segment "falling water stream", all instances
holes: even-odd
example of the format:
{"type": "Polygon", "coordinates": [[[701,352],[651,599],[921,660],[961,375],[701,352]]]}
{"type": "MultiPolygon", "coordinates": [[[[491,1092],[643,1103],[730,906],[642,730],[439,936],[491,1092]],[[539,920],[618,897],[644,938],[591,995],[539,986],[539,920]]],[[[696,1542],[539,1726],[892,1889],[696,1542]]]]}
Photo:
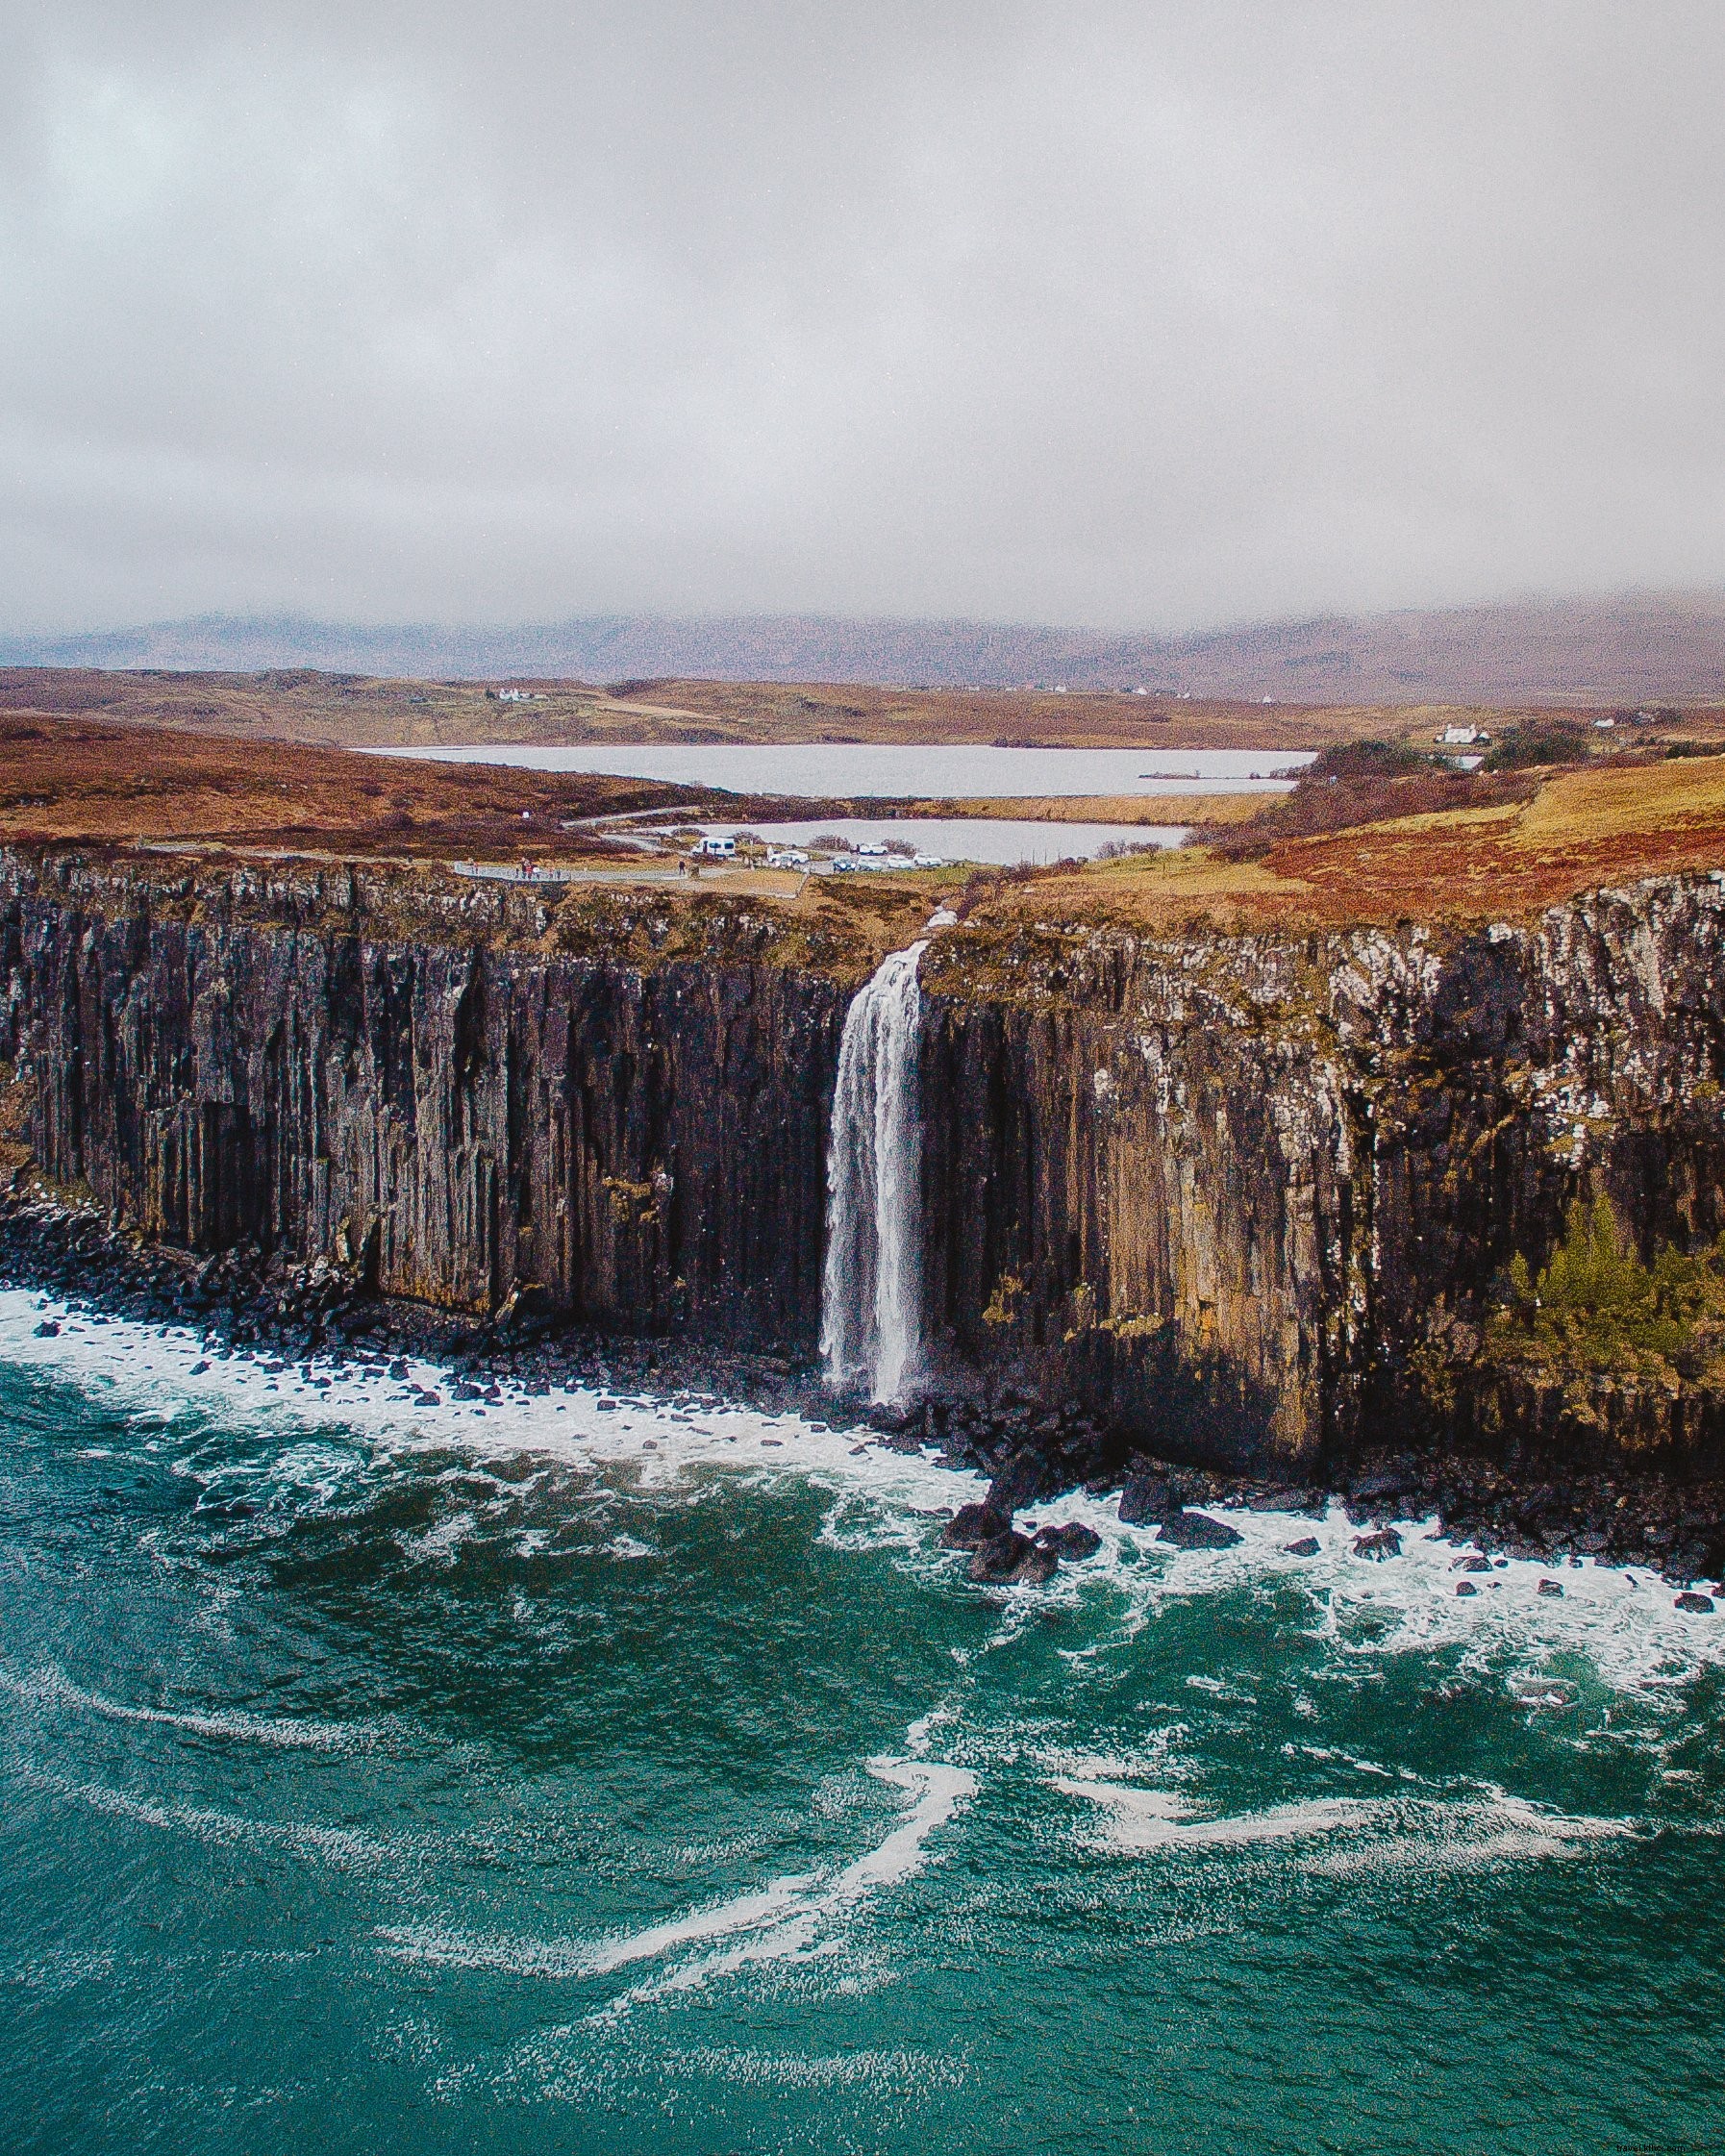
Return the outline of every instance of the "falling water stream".
{"type": "Polygon", "coordinates": [[[830,1383],[865,1383],[873,1400],[892,1400],[914,1369],[919,1355],[921,1301],[919,1119],[916,1093],[916,1062],[921,1008],[916,973],[926,939],[888,956],[850,1004],[843,1031],[829,1139],[827,1244],[824,1271],[821,1349],[830,1383]]]}

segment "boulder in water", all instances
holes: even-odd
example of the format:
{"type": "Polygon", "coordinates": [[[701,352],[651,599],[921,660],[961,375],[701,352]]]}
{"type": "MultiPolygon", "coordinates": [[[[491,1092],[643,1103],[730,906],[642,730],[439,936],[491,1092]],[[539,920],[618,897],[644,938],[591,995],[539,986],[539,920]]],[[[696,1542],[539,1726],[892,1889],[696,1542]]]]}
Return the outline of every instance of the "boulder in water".
{"type": "Polygon", "coordinates": [[[1034,1539],[1037,1546],[1040,1549],[1054,1552],[1058,1557],[1069,1560],[1089,1558],[1101,1547],[1101,1537],[1095,1530],[1077,1522],[1068,1522],[1056,1525],[1046,1525],[1038,1529],[1034,1539]]]}
{"type": "Polygon", "coordinates": [[[1118,1517],[1126,1524],[1143,1524],[1163,1522],[1181,1511],[1181,1501],[1167,1478],[1152,1472],[1138,1472],[1128,1476],[1119,1499],[1118,1517]]]}
{"type": "Polygon", "coordinates": [[[1479,1591],[1470,1579],[1463,1579],[1458,1582],[1455,1592],[1457,1596],[1462,1598],[1476,1596],[1479,1591]]]}
{"type": "Polygon", "coordinates": [[[976,1544],[969,1567],[970,1580],[981,1583],[1006,1583],[1018,1578],[1020,1566],[1034,1552],[1035,1546],[1029,1539],[1008,1527],[976,1544]]]}
{"type": "Polygon", "coordinates": [[[1319,1554],[1321,1544],[1315,1536],[1307,1536],[1284,1546],[1285,1553],[1304,1558],[1319,1554]]]}
{"type": "Polygon", "coordinates": [[[1394,1529],[1387,1528],[1371,1534],[1356,1537],[1353,1545],[1354,1555],[1374,1562],[1382,1562],[1401,1554],[1402,1544],[1400,1536],[1394,1529]]]}
{"type": "Polygon", "coordinates": [[[1181,1509],[1162,1520],[1160,1529],[1160,1540],[1183,1550],[1216,1550],[1238,1545],[1243,1540],[1242,1536],[1231,1527],[1204,1514],[1181,1509]]]}
{"type": "Polygon", "coordinates": [[[1549,1578],[1541,1578],[1538,1584],[1538,1592],[1539,1596],[1549,1598],[1562,1598],[1564,1593],[1563,1586],[1557,1581],[1549,1578]]]}
{"type": "Polygon", "coordinates": [[[964,1504],[944,1526],[940,1537],[941,1546],[951,1549],[975,1549],[1010,1531],[1011,1522],[985,1502],[964,1504]]]}
{"type": "Polygon", "coordinates": [[[1675,1596],[1674,1607],[1679,1610],[1700,1614],[1712,1613],[1714,1608],[1713,1598],[1704,1593],[1687,1591],[1675,1596]]]}

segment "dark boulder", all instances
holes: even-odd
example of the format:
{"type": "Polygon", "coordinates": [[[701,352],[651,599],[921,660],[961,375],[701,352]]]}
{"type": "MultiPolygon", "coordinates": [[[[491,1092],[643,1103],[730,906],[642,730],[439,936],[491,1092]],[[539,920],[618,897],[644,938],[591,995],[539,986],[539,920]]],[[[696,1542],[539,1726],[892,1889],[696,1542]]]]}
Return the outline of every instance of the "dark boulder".
{"type": "Polygon", "coordinates": [[[1128,1476],[1119,1499],[1118,1516],[1123,1524],[1162,1523],[1181,1511],[1181,1501],[1167,1478],[1152,1472],[1140,1471],[1128,1476]]]}
{"type": "Polygon", "coordinates": [[[35,1327],[34,1332],[36,1338],[53,1338],[60,1334],[61,1327],[56,1321],[44,1319],[35,1327]]]}
{"type": "Polygon", "coordinates": [[[1009,1520],[1017,1509],[1034,1501],[1041,1485],[1044,1470],[1042,1461],[1035,1453],[1019,1452],[1011,1456],[1003,1463],[991,1481],[985,1502],[991,1511],[1009,1520]]]}
{"type": "Polygon", "coordinates": [[[1058,1569],[1060,1558],[1054,1550],[1033,1544],[1028,1553],[1020,1559],[1012,1575],[1014,1584],[1042,1585],[1052,1579],[1058,1569]]]}
{"type": "Polygon", "coordinates": [[[1400,1555],[1403,1549],[1400,1535],[1389,1527],[1374,1533],[1356,1537],[1353,1545],[1354,1555],[1375,1562],[1382,1562],[1400,1555]]]}
{"type": "Polygon", "coordinates": [[[1685,1592],[1675,1596],[1674,1607],[1680,1610],[1701,1614],[1712,1613],[1715,1607],[1712,1597],[1697,1592],[1685,1592]]]}
{"type": "Polygon", "coordinates": [[[1053,1550],[1039,1549],[1027,1538],[1009,1528],[977,1546],[968,1568],[970,1580],[983,1584],[1043,1584],[1053,1576],[1060,1561],[1053,1550]]]}
{"type": "Polygon", "coordinates": [[[1490,1560],[1483,1555],[1471,1554],[1455,1561],[1451,1567],[1452,1571],[1460,1571],[1472,1574],[1488,1573],[1493,1569],[1490,1560]]]}
{"type": "Polygon", "coordinates": [[[1286,1553],[1299,1557],[1310,1557],[1319,1554],[1320,1544],[1317,1537],[1308,1536],[1283,1546],[1286,1553]]]}
{"type": "Polygon", "coordinates": [[[1550,1578],[1541,1578],[1538,1586],[1538,1596],[1550,1598],[1563,1598],[1564,1590],[1562,1584],[1550,1578]]]}
{"type": "Polygon", "coordinates": [[[1233,1528],[1201,1513],[1181,1510],[1162,1521],[1159,1539],[1184,1550],[1215,1550],[1232,1547],[1241,1543],[1243,1538],[1233,1528]]]}
{"type": "Polygon", "coordinates": [[[1455,1591],[1457,1597],[1471,1597],[1477,1595],[1478,1590],[1471,1580],[1463,1579],[1458,1582],[1455,1591]]]}
{"type": "Polygon", "coordinates": [[[961,1507],[943,1529],[940,1537],[941,1546],[951,1549],[975,1549],[1010,1531],[1010,1520],[991,1509],[987,1503],[969,1503],[961,1507]]]}
{"type": "Polygon", "coordinates": [[[1038,1548],[1053,1551],[1057,1556],[1068,1560],[1084,1559],[1092,1556],[1101,1546],[1102,1538],[1095,1530],[1077,1522],[1069,1522],[1057,1525],[1047,1525],[1039,1528],[1034,1539],[1038,1548]]]}

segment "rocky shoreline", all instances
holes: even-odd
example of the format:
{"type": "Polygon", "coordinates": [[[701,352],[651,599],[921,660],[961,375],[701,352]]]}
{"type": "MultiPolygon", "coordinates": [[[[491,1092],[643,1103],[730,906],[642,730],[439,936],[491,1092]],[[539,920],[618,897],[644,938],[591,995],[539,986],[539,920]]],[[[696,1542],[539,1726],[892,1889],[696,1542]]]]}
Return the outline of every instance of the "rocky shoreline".
{"type": "Polygon", "coordinates": [[[1512,1558],[1632,1567],[1661,1576],[1692,1609],[1712,1606],[1705,1589],[1725,1571],[1725,1484],[1560,1469],[1549,1460],[1376,1449],[1311,1465],[1301,1481],[1226,1472],[1153,1455],[1100,1427],[1086,1414],[1004,1391],[990,1400],[935,1395],[898,1409],[834,1397],[812,1364],[715,1347],[688,1337],[645,1339],[573,1329],[518,1295],[486,1322],[368,1293],[354,1271],[324,1260],[293,1266],[246,1247],[203,1257],[117,1233],[95,1207],[26,1189],[0,1195],[0,1283],[138,1322],[196,1328],[211,1357],[241,1356],[328,1378],[348,1370],[407,1380],[409,1358],[443,1365],[452,1400],[492,1401],[505,1386],[530,1397],[578,1388],[739,1402],[763,1412],[855,1423],[859,1440],[991,1478],[984,1500],[960,1507],[943,1531],[944,1545],[971,1553],[970,1576],[982,1583],[1038,1584],[1095,1548],[1090,1531],[1067,1522],[1020,1533],[1016,1516],[1077,1491],[1117,1498],[1122,1520],[1158,1527],[1161,1539],[1182,1548],[1220,1547],[1238,1538],[1202,1507],[1236,1507],[1288,1516],[1290,1550],[1301,1549],[1300,1515],[1318,1516],[1333,1498],[1344,1501],[1362,1563],[1396,1554],[1395,1521],[1436,1517],[1445,1536],[1478,1553],[1459,1563],[1458,1594],[1474,1592],[1464,1567],[1512,1558]]]}

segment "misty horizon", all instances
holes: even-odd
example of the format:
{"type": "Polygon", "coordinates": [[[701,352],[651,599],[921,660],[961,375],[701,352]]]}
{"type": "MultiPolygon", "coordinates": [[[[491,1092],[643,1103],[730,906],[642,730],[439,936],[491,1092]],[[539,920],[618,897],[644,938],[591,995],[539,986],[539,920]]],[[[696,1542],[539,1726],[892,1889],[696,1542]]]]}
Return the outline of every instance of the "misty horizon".
{"type": "Polygon", "coordinates": [[[1712,90],[1725,64],[1725,17],[1699,5],[1354,8],[1100,0],[1074,12],[875,0],[837,17],[761,0],[717,15],[667,0],[615,13],[529,0],[482,21],[438,0],[354,12],[298,0],[249,16],[176,0],[129,20],[89,0],[17,21],[0,119],[0,622],[18,638],[223,614],[482,626],[611,615],[952,620],[1153,636],[1567,594],[1712,589],[1725,578],[1725,427],[1714,388],[1725,304],[1712,90]]]}

